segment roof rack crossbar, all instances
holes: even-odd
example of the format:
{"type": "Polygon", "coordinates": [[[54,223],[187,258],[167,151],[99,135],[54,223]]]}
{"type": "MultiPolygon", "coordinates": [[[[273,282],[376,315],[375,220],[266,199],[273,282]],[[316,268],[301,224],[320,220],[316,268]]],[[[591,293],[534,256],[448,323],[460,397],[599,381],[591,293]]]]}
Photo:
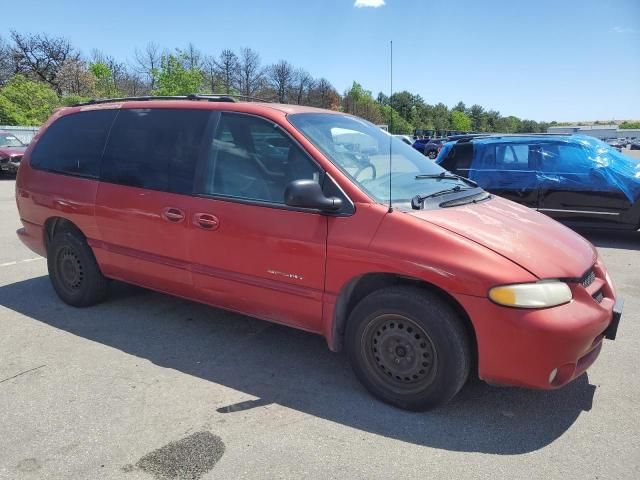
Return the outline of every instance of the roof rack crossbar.
{"type": "Polygon", "coordinates": [[[474,134],[453,138],[450,140],[462,143],[467,143],[475,139],[496,138],[524,137],[535,136],[539,136],[543,137],[550,136],[569,136],[572,134],[552,133],[487,133],[485,134],[474,134]]]}
{"type": "Polygon", "coordinates": [[[249,101],[258,101],[267,103],[271,103],[266,100],[255,97],[231,94],[217,94],[191,94],[179,96],[153,96],[149,95],[145,96],[137,96],[110,98],[92,99],[85,102],[74,104],[73,107],[82,106],[86,106],[109,103],[114,103],[128,101],[140,101],[163,100],[191,100],[196,101],[200,100],[212,102],[234,102],[241,101],[245,99],[249,101]]]}

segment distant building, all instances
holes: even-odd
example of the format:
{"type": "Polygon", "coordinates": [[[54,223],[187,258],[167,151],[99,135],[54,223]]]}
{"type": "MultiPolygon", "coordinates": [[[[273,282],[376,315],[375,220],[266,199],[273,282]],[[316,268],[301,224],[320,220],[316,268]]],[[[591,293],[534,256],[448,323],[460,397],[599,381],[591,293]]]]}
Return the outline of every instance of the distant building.
{"type": "Polygon", "coordinates": [[[576,134],[587,135],[602,139],[623,137],[634,138],[640,138],[640,129],[619,129],[617,124],[611,124],[609,125],[582,125],[560,126],[549,127],[546,133],[565,134],[576,134]]]}

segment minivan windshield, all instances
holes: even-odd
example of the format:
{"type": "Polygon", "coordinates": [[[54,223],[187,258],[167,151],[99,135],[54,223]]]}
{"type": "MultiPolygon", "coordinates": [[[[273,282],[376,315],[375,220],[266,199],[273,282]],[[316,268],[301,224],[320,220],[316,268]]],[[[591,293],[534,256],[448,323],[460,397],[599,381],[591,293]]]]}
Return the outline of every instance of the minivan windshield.
{"type": "Polygon", "coordinates": [[[20,147],[25,145],[18,139],[18,138],[13,135],[9,134],[0,133],[0,147],[20,147]]]}
{"type": "Polygon", "coordinates": [[[411,199],[416,196],[423,196],[450,190],[454,192],[469,188],[469,184],[451,176],[440,176],[445,170],[404,142],[371,123],[356,117],[341,114],[319,113],[301,113],[288,115],[288,120],[298,130],[331,161],[347,175],[372,198],[381,203],[388,203],[390,190],[392,205],[404,209],[410,208],[411,199]]]}

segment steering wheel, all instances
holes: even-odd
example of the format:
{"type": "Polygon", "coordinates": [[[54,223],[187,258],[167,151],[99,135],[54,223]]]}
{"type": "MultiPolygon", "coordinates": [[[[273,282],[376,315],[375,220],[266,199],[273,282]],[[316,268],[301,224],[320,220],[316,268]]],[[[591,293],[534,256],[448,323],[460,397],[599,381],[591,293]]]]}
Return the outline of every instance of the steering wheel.
{"type": "Polygon", "coordinates": [[[365,165],[358,168],[354,174],[354,179],[357,179],[362,172],[369,168],[372,170],[372,180],[375,180],[377,176],[377,171],[375,167],[372,163],[369,163],[365,165]]]}

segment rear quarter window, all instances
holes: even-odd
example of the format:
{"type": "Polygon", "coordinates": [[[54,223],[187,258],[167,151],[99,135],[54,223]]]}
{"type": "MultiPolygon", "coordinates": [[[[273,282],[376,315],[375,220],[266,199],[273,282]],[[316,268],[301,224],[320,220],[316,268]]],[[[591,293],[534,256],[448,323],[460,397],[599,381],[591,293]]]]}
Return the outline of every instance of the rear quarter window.
{"type": "Polygon", "coordinates": [[[440,153],[442,157],[441,166],[447,170],[456,172],[462,170],[463,176],[470,168],[473,156],[473,145],[470,143],[457,143],[449,147],[445,145],[440,153]]]}
{"type": "Polygon", "coordinates": [[[38,142],[31,156],[30,164],[34,168],[54,172],[93,178],[98,178],[100,173],[100,162],[110,128],[117,113],[117,110],[97,110],[76,113],[63,116],[50,125],[38,142]]]}

